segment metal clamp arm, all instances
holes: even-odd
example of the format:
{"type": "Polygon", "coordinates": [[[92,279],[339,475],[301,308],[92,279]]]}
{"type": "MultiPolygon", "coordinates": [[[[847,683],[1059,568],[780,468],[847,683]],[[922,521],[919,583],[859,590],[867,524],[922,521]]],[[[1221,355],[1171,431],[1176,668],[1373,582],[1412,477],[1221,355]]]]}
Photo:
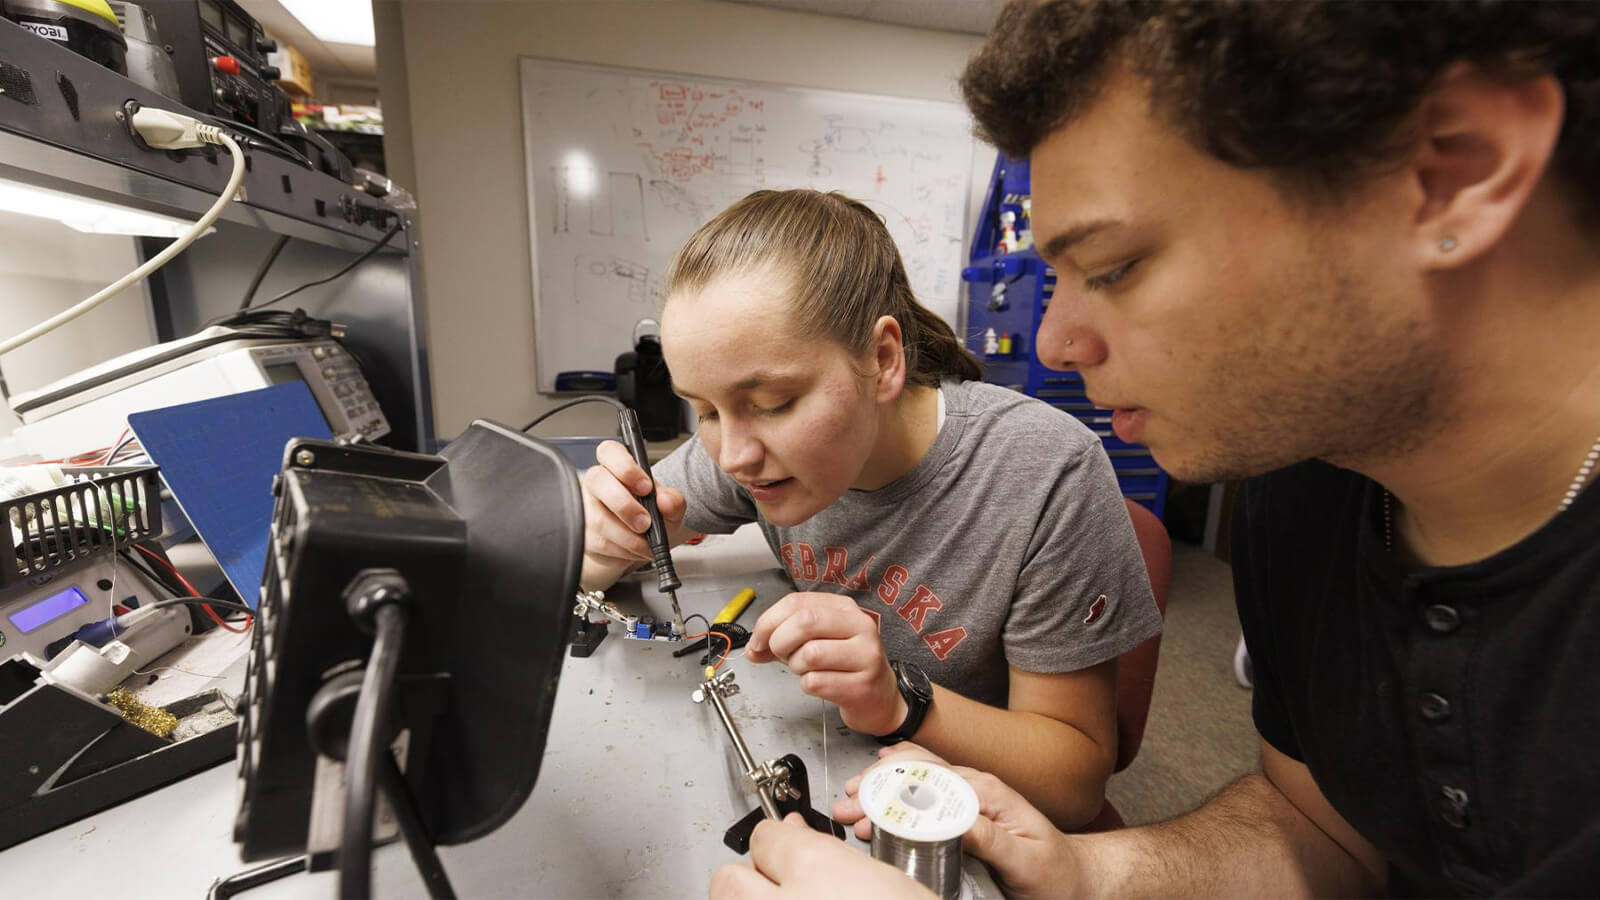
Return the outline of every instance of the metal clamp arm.
{"type": "Polygon", "coordinates": [[[702,683],[691,696],[698,703],[710,700],[738,755],[746,777],[756,792],[761,806],[766,816],[774,820],[782,819],[778,805],[781,800],[800,798],[789,782],[790,770],[782,761],[768,761],[757,764],[725,703],[725,698],[739,693],[739,686],[734,683],[734,672],[728,671],[715,676],[702,683]]]}

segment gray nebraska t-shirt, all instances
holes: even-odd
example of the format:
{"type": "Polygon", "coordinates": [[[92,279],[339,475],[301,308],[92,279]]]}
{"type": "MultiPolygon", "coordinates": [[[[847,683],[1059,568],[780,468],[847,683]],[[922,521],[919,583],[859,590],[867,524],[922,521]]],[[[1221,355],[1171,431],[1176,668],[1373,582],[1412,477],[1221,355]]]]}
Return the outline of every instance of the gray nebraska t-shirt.
{"type": "Polygon", "coordinates": [[[652,470],[661,483],[684,491],[688,501],[685,524],[696,531],[722,534],[755,520],[800,590],[847,594],[876,619],[888,658],[915,662],[938,684],[990,705],[1007,707],[1009,666],[1036,673],[1078,671],[1115,657],[1159,632],[1161,626],[1136,538],[1108,459],[1097,437],[1074,418],[1015,391],[981,382],[945,383],[945,419],[930,450],[912,471],[875,492],[851,490],[816,516],[791,528],[762,520],[746,491],[719,469],[695,436],[652,470]]]}

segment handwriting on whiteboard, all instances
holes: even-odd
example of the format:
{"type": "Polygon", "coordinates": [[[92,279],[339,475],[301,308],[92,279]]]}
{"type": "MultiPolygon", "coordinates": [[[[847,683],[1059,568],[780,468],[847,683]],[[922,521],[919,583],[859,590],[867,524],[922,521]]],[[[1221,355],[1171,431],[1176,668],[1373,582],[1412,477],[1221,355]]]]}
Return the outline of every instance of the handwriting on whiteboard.
{"type": "Polygon", "coordinates": [[[642,72],[528,58],[522,60],[523,118],[534,240],[539,380],[546,390],[557,371],[606,368],[618,352],[628,349],[633,324],[660,304],[660,280],[676,250],[694,230],[737,199],[755,190],[801,187],[843,191],[881,215],[902,254],[917,297],[954,324],[957,316],[973,143],[970,119],[960,104],[642,72]]]}

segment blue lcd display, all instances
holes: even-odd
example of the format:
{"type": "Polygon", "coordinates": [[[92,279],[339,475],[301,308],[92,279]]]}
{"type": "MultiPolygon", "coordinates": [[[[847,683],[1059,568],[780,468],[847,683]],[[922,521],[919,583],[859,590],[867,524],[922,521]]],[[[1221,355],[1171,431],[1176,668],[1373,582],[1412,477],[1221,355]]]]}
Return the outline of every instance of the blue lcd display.
{"type": "Polygon", "coordinates": [[[88,603],[89,599],[77,587],[73,587],[51,596],[9,616],[10,622],[23,634],[31,633],[46,624],[88,603]]]}

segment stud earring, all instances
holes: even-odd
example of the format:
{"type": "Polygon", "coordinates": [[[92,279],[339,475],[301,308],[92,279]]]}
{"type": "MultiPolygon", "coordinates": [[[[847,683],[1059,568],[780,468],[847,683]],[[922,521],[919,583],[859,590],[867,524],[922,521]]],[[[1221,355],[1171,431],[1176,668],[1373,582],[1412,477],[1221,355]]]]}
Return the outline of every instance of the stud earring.
{"type": "Polygon", "coordinates": [[[1073,346],[1073,339],[1069,338],[1064,341],[1064,346],[1073,346]]]}
{"type": "Polygon", "coordinates": [[[1455,238],[1451,236],[1445,236],[1440,239],[1438,243],[1439,251],[1447,253],[1453,251],[1457,246],[1457,242],[1455,238]]]}

